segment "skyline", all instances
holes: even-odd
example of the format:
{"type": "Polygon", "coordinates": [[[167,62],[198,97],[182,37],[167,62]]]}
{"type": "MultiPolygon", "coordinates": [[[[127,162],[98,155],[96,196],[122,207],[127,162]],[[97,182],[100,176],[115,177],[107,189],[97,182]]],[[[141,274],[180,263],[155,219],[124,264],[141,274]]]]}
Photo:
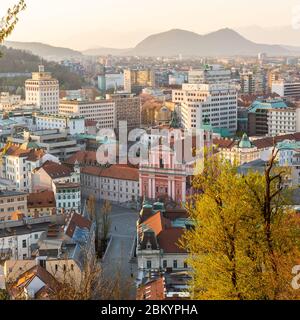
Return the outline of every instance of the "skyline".
{"type": "MultiPolygon", "coordinates": [[[[280,21],[279,25],[285,26],[292,25],[293,11],[300,2],[299,0],[289,0],[275,6],[271,0],[267,0],[262,4],[259,0],[245,1],[231,0],[227,1],[219,0],[212,0],[204,6],[193,0],[187,0],[183,3],[178,1],[166,1],[162,4],[157,0],[141,5],[139,0],[131,0],[131,6],[120,0],[102,0],[100,4],[97,0],[86,0],[84,8],[79,0],[69,1],[48,0],[44,1],[32,0],[27,0],[27,10],[20,15],[20,20],[12,36],[7,40],[29,42],[41,42],[56,46],[61,46],[79,50],[101,47],[126,48],[133,47],[149,35],[173,29],[182,29],[204,34],[226,27],[237,30],[237,29],[255,25],[266,28],[274,27],[276,22],[280,21]],[[173,19],[180,11],[182,19],[173,19]],[[260,14],[256,14],[258,7],[260,14]],[[273,19],[266,19],[267,15],[273,19]],[[248,12],[245,17],[244,12],[248,12]],[[212,15],[216,19],[211,19],[212,15]],[[189,9],[193,6],[193,10],[189,9]]],[[[5,14],[6,10],[14,4],[17,0],[2,0],[3,4],[0,9],[1,16],[5,14]]]]}

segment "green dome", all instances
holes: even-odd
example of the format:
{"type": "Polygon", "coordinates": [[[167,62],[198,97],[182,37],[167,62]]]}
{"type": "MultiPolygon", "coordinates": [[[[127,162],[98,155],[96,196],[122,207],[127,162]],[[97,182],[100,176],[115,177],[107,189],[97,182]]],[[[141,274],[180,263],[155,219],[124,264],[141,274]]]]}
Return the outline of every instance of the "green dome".
{"type": "Polygon", "coordinates": [[[252,148],[252,146],[251,142],[248,137],[246,133],[245,133],[242,138],[239,144],[239,148],[252,148]]]}

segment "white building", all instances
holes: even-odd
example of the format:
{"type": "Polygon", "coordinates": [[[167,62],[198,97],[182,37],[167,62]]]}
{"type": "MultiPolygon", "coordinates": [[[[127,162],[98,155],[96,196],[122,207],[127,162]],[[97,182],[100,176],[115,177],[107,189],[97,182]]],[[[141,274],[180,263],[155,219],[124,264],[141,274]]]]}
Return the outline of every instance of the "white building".
{"type": "Polygon", "coordinates": [[[300,97],[300,82],[288,82],[284,80],[280,80],[276,81],[273,81],[272,84],[272,93],[276,93],[282,97],[300,97]]]}
{"type": "Polygon", "coordinates": [[[107,100],[86,101],[76,100],[61,100],[59,107],[59,113],[62,115],[68,115],[84,117],[87,120],[94,120],[98,122],[98,128],[115,128],[116,122],[115,102],[107,100]]]}
{"type": "Polygon", "coordinates": [[[59,214],[65,212],[70,212],[74,210],[80,213],[81,203],[80,171],[80,169],[76,164],[73,169],[72,169],[64,165],[50,161],[44,163],[41,167],[36,169],[32,176],[32,191],[35,192],[45,190],[49,190],[54,192],[56,202],[57,212],[59,214]]]}
{"type": "Polygon", "coordinates": [[[59,83],[57,79],[52,78],[51,73],[45,72],[44,70],[44,66],[39,66],[39,72],[32,73],[32,79],[26,80],[25,84],[26,104],[32,105],[36,105],[40,108],[41,112],[51,114],[57,114],[59,106],[59,83]]]}
{"type": "Polygon", "coordinates": [[[12,110],[16,108],[20,105],[21,101],[21,96],[19,95],[10,95],[10,93],[8,92],[1,92],[0,97],[0,110],[3,111],[8,111],[12,110]]]}
{"type": "Polygon", "coordinates": [[[206,66],[204,69],[196,70],[190,70],[188,74],[188,83],[191,84],[212,84],[222,82],[230,82],[231,78],[231,71],[229,70],[225,70],[222,66],[218,65],[208,65],[210,66],[206,66]]]}
{"type": "Polygon", "coordinates": [[[62,115],[48,115],[40,114],[35,116],[36,124],[36,129],[39,130],[54,129],[58,129],[61,131],[67,131],[72,135],[85,133],[85,122],[84,117],[73,116],[71,115],[66,116],[62,115]]]}
{"type": "Polygon", "coordinates": [[[292,170],[290,172],[291,180],[291,186],[294,187],[299,187],[300,183],[300,141],[290,140],[285,140],[277,144],[278,154],[278,163],[280,167],[288,167],[292,170]]]}
{"type": "Polygon", "coordinates": [[[177,211],[174,220],[172,212],[165,211],[162,204],[156,203],[153,205],[145,204],[140,214],[140,218],[138,222],[137,233],[137,248],[136,250],[139,274],[143,277],[151,272],[161,272],[168,271],[173,272],[184,271],[188,271],[189,267],[186,261],[188,257],[188,253],[178,245],[180,239],[183,235],[186,228],[190,223],[183,210],[181,212],[177,211]],[[158,210],[154,210],[155,206],[161,206],[162,209],[158,210]]]}
{"type": "Polygon", "coordinates": [[[20,146],[8,144],[3,150],[1,154],[1,177],[10,181],[15,185],[17,190],[22,191],[30,191],[31,187],[31,175],[34,170],[45,162],[51,159],[55,161],[58,159],[49,154],[46,154],[43,150],[38,148],[34,143],[28,142],[30,143],[25,143],[20,146]]]}
{"type": "MultiPolygon", "coordinates": [[[[30,258],[32,253],[32,245],[37,244],[42,234],[48,230],[49,223],[45,223],[33,224],[29,227],[18,222],[15,223],[19,225],[17,226],[8,228],[0,228],[0,255],[7,258],[11,258],[15,260],[22,260],[30,258]]],[[[13,225],[13,222],[8,223],[13,225]]]]}
{"type": "Polygon", "coordinates": [[[94,194],[97,200],[109,200],[110,202],[119,203],[131,202],[136,203],[139,198],[139,173],[138,169],[126,166],[117,165],[113,165],[107,168],[95,167],[86,167],[81,169],[81,177],[82,195],[88,197],[90,194],[94,194]]]}
{"type": "Polygon", "coordinates": [[[173,102],[181,105],[181,121],[185,129],[194,128],[200,128],[205,120],[209,120],[213,128],[227,128],[231,133],[235,133],[237,129],[237,91],[234,85],[226,83],[221,83],[217,84],[183,84],[181,90],[173,90],[172,95],[172,100],[173,102]]]}

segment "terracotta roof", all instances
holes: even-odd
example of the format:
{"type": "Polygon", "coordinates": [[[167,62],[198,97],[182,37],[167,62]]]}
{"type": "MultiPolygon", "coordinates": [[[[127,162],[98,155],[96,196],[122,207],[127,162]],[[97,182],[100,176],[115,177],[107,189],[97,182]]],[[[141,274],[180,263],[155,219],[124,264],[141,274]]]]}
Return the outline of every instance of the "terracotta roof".
{"type": "Polygon", "coordinates": [[[27,160],[32,161],[36,161],[43,157],[45,154],[44,150],[40,149],[39,150],[31,149],[24,149],[19,146],[14,145],[14,146],[9,147],[5,154],[6,155],[18,157],[27,158],[27,160]]]}
{"type": "Polygon", "coordinates": [[[298,133],[282,135],[274,137],[268,137],[259,139],[252,141],[253,145],[257,147],[259,149],[269,148],[274,146],[275,145],[279,142],[281,142],[285,140],[291,140],[300,141],[300,132],[296,132],[298,133]]]}
{"type": "Polygon", "coordinates": [[[185,229],[181,228],[170,228],[163,230],[158,236],[158,243],[160,248],[166,253],[186,253],[188,252],[184,249],[180,247],[179,242],[180,238],[184,235],[185,229]]]}
{"type": "Polygon", "coordinates": [[[43,169],[44,169],[47,174],[53,179],[70,176],[73,171],[73,170],[66,166],[55,162],[50,161],[46,161],[41,167],[36,170],[43,169]]]}
{"type": "Polygon", "coordinates": [[[139,181],[139,170],[136,168],[131,167],[124,165],[113,165],[107,168],[99,167],[90,167],[82,168],[81,173],[95,176],[111,178],[115,179],[126,180],[139,181]]]}
{"type": "Polygon", "coordinates": [[[165,284],[164,279],[163,277],[159,277],[158,279],[151,280],[147,283],[141,286],[137,289],[137,293],[136,298],[138,300],[153,300],[151,301],[160,300],[164,300],[165,298],[165,284]]]}
{"type": "Polygon", "coordinates": [[[179,240],[186,230],[183,228],[172,227],[171,220],[164,217],[162,213],[158,212],[140,224],[141,241],[140,244],[142,248],[146,248],[147,242],[151,242],[150,243],[155,251],[156,247],[156,243],[155,239],[152,239],[154,234],[155,234],[157,242],[159,248],[164,250],[165,253],[186,253],[186,250],[182,249],[178,244],[179,240]],[[144,232],[142,226],[146,226],[152,230],[152,234],[144,229],[144,232]]]}
{"type": "Polygon", "coordinates": [[[96,157],[96,152],[94,151],[79,151],[77,152],[67,159],[65,161],[66,164],[74,165],[76,161],[80,164],[83,165],[83,164],[87,165],[98,164],[96,157]]]}
{"type": "Polygon", "coordinates": [[[35,277],[37,277],[46,285],[41,289],[47,290],[48,293],[52,292],[52,293],[56,291],[58,289],[59,285],[58,281],[45,269],[38,265],[36,265],[19,276],[17,280],[11,285],[9,290],[12,295],[17,298],[22,296],[23,291],[31,282],[35,277]]]}
{"type": "Polygon", "coordinates": [[[213,139],[213,144],[219,148],[230,149],[234,147],[235,143],[235,141],[230,139],[220,139],[217,138],[213,139]]]}
{"type": "Polygon", "coordinates": [[[28,194],[27,204],[28,208],[39,208],[52,207],[56,207],[56,203],[53,191],[44,190],[46,191],[44,191],[28,194]]]}
{"type": "Polygon", "coordinates": [[[69,223],[67,228],[66,233],[70,238],[72,238],[75,231],[76,227],[78,227],[82,229],[86,228],[90,230],[92,223],[91,221],[87,219],[76,213],[73,213],[72,217],[69,223]]]}
{"type": "Polygon", "coordinates": [[[164,218],[161,212],[158,212],[156,213],[142,223],[144,225],[145,225],[154,231],[156,236],[158,236],[161,231],[166,227],[169,227],[171,222],[164,218]]]}

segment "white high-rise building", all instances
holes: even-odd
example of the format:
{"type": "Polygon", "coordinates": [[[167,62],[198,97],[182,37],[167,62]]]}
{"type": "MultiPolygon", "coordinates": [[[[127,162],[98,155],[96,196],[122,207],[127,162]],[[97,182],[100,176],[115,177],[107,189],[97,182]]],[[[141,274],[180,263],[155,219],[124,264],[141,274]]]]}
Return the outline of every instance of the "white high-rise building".
{"type": "Polygon", "coordinates": [[[175,103],[180,104],[181,108],[181,121],[185,129],[196,128],[200,128],[205,120],[209,120],[213,128],[228,129],[231,133],[235,133],[237,129],[237,91],[235,85],[223,82],[225,83],[207,84],[183,84],[181,90],[173,90],[172,95],[172,101],[175,103]]]}
{"type": "Polygon", "coordinates": [[[26,80],[25,85],[26,104],[30,105],[34,105],[38,106],[43,113],[50,114],[57,114],[59,107],[59,84],[58,80],[54,79],[50,73],[45,71],[43,66],[39,66],[39,72],[34,72],[31,79],[26,80]]]}
{"type": "Polygon", "coordinates": [[[188,76],[188,83],[191,84],[211,84],[223,82],[230,82],[231,78],[231,71],[229,70],[225,70],[222,66],[218,65],[208,65],[203,69],[195,70],[197,69],[191,70],[189,71],[188,76]]]}
{"type": "Polygon", "coordinates": [[[282,97],[288,97],[292,98],[295,97],[300,97],[300,82],[290,82],[283,80],[279,80],[277,81],[273,81],[272,84],[272,93],[276,93],[282,97]]]}

